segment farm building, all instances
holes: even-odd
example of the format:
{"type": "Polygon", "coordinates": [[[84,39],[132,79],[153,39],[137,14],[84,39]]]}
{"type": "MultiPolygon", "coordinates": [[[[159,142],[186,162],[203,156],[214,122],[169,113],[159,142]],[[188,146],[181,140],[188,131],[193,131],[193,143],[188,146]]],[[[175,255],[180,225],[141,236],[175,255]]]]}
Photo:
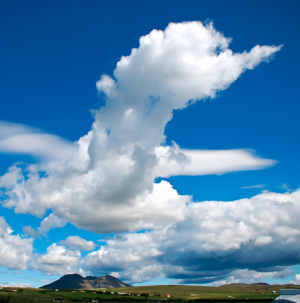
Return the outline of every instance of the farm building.
{"type": "Polygon", "coordinates": [[[281,289],[279,294],[281,294],[271,303],[300,303],[300,289],[281,289]]]}

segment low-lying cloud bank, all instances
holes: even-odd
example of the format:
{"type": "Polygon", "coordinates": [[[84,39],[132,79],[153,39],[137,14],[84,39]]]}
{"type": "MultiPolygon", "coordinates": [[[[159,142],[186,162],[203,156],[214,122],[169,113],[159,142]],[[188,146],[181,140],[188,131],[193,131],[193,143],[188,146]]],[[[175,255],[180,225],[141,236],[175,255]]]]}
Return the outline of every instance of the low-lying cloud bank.
{"type": "MultiPolygon", "coordinates": [[[[53,244],[47,249],[47,253],[31,264],[32,267],[40,270],[45,274],[64,274],[72,272],[92,273],[96,275],[111,274],[130,282],[141,282],[153,279],[157,277],[166,277],[176,279],[182,284],[193,283],[214,283],[257,282],[267,278],[284,278],[293,274],[291,267],[300,263],[299,247],[300,243],[300,189],[291,193],[278,194],[266,191],[249,199],[243,199],[230,202],[216,201],[192,202],[185,206],[183,213],[184,218],[180,221],[161,229],[140,233],[129,233],[108,238],[105,245],[83,257],[79,251],[80,247],[73,247],[72,251],[62,245],[67,245],[71,247],[70,243],[84,243],[83,239],[68,239],[61,241],[61,245],[53,244]]],[[[300,279],[297,274],[291,282],[298,284],[300,279]]],[[[93,243],[84,247],[96,248],[93,243]]]]}
{"type": "Polygon", "coordinates": [[[185,207],[183,220],[161,230],[139,233],[133,233],[115,237],[107,241],[106,245],[86,256],[84,266],[94,272],[106,270],[118,273],[121,278],[133,281],[141,281],[161,275],[180,280],[180,283],[206,283],[229,278],[239,270],[239,275],[251,272],[261,273],[260,277],[273,275],[277,272],[282,272],[289,266],[295,265],[300,263],[299,247],[300,243],[300,189],[294,192],[281,194],[269,192],[265,192],[249,199],[243,199],[231,202],[213,201],[208,201],[197,203],[190,203],[185,207]]]}
{"type": "MultiPolygon", "coordinates": [[[[28,127],[4,122],[0,123],[0,152],[27,153],[40,159],[39,164],[22,167],[14,164],[0,179],[0,186],[4,191],[6,197],[2,202],[3,207],[14,208],[16,213],[28,213],[42,218],[49,208],[53,213],[44,220],[38,230],[24,226],[24,232],[30,236],[43,235],[52,228],[64,226],[66,222],[100,234],[130,232],[110,239],[105,246],[83,258],[80,252],[85,240],[70,238],[48,247],[46,255],[37,256],[30,263],[31,268],[40,270],[46,274],[61,274],[76,271],[111,273],[129,281],[142,281],[161,276],[179,279],[181,283],[193,283],[212,282],[227,278],[234,273],[238,277],[247,277],[251,273],[283,271],[283,266],[297,264],[299,257],[296,253],[300,227],[296,216],[299,212],[299,191],[287,194],[265,193],[252,198],[231,202],[208,202],[194,203],[191,196],[180,196],[167,180],[155,184],[155,178],[182,175],[222,174],[235,171],[262,169],[274,165],[276,161],[258,157],[249,150],[183,150],[174,142],[172,146],[165,146],[165,126],[172,118],[174,109],[182,109],[197,101],[215,97],[217,92],[228,88],[243,72],[271,59],[281,46],[254,46],[250,52],[234,53],[229,49],[230,40],[214,29],[211,23],[205,26],[200,22],[187,22],[178,24],[171,23],[164,32],[156,30],[140,38],[140,46],[118,62],[113,78],[104,74],[97,83],[97,89],[105,100],[105,105],[95,112],[95,120],[89,133],[73,143],[28,127]],[[142,234],[137,232],[145,229],[150,231],[142,234]],[[268,250],[276,251],[271,257],[268,250]]],[[[31,239],[22,239],[23,243],[31,243],[31,239]]],[[[90,248],[96,247],[90,242],[90,248]]]]}

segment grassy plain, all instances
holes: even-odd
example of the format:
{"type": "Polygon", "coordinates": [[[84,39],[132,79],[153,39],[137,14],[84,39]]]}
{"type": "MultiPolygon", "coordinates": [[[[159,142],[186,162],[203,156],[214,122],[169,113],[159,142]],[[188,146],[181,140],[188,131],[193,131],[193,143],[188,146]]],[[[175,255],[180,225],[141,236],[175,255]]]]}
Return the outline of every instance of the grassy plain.
{"type": "MultiPolygon", "coordinates": [[[[9,295],[10,299],[9,303],[49,303],[52,298],[63,298],[65,302],[91,302],[91,300],[97,300],[100,302],[119,302],[123,301],[142,302],[163,300],[162,302],[174,301],[178,298],[178,301],[185,301],[195,299],[201,299],[208,302],[222,300],[247,303],[246,297],[250,300],[256,300],[256,303],[262,302],[266,303],[270,302],[279,295],[279,289],[297,288],[300,286],[292,285],[274,285],[252,284],[232,284],[218,287],[200,286],[174,285],[144,286],[145,287],[132,287],[112,289],[106,291],[133,293],[136,294],[140,293],[155,294],[160,294],[160,296],[152,296],[147,298],[136,296],[126,296],[94,293],[95,290],[88,292],[71,292],[61,291],[57,292],[50,290],[41,290],[33,288],[24,288],[20,291],[14,292],[8,292],[0,289],[0,303],[5,303],[4,301],[9,295]],[[165,294],[170,294],[171,298],[165,298],[165,294]],[[198,294],[198,297],[192,297],[191,294],[198,294]],[[272,294],[272,291],[276,291],[276,294],[272,294]]],[[[19,290],[19,288],[14,288],[19,290]]]]}
{"type": "Polygon", "coordinates": [[[227,299],[231,296],[237,299],[243,299],[247,298],[252,299],[275,299],[279,294],[279,289],[290,289],[299,288],[299,286],[290,284],[286,285],[276,285],[254,284],[244,284],[241,283],[237,284],[233,284],[225,285],[217,287],[207,286],[176,285],[168,285],[150,286],[136,287],[118,288],[111,290],[118,292],[151,293],[158,293],[162,296],[170,293],[172,297],[182,298],[186,299],[190,298],[197,299],[195,298],[214,299],[227,299]],[[198,294],[198,297],[191,297],[191,294],[198,294]],[[276,294],[272,294],[272,291],[276,291],[276,294]]]}
{"type": "MultiPolygon", "coordinates": [[[[65,302],[69,301],[70,302],[89,302],[92,300],[98,300],[102,302],[104,301],[111,302],[112,300],[116,302],[123,298],[123,297],[118,295],[100,294],[94,293],[94,291],[87,291],[83,293],[78,291],[77,292],[61,291],[56,292],[52,290],[41,290],[33,288],[23,288],[21,292],[17,291],[18,292],[5,292],[0,290],[0,301],[1,303],[1,298],[5,298],[10,297],[9,303],[24,302],[28,303],[29,302],[41,303],[50,302],[54,298],[62,298],[65,302]]],[[[130,297],[130,299],[138,301],[139,297],[130,297]]],[[[126,300],[129,297],[124,297],[126,300]]]]}

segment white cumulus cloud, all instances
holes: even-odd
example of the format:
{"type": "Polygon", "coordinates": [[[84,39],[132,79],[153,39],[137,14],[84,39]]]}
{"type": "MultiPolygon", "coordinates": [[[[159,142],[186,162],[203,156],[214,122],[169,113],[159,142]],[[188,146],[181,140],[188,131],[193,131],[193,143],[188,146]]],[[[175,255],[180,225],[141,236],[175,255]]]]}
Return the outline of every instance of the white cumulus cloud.
{"type": "Polygon", "coordinates": [[[47,232],[51,230],[51,229],[64,227],[66,224],[67,223],[63,220],[59,218],[52,213],[47,217],[43,219],[41,223],[39,229],[38,227],[38,232],[42,235],[46,234],[47,232]]]}
{"type": "Polygon", "coordinates": [[[47,217],[46,217],[41,221],[40,225],[36,230],[30,226],[25,226],[23,227],[23,231],[25,234],[25,235],[34,237],[41,236],[46,236],[49,231],[56,228],[61,228],[65,226],[67,222],[64,220],[59,218],[52,213],[47,217]]]}
{"type": "Polygon", "coordinates": [[[300,284],[300,274],[296,274],[291,282],[293,284],[300,284]]]}
{"type": "Polygon", "coordinates": [[[25,235],[27,236],[36,237],[41,235],[40,233],[30,226],[25,226],[22,228],[25,235]]]}
{"type": "Polygon", "coordinates": [[[23,239],[18,235],[12,235],[13,231],[9,225],[5,220],[4,217],[0,217],[0,266],[6,267],[13,270],[20,269],[26,269],[28,261],[31,259],[33,250],[33,238],[27,238],[23,239]]]}
{"type": "Polygon", "coordinates": [[[116,236],[107,240],[107,244],[86,256],[84,260],[84,267],[91,272],[111,272],[118,273],[118,276],[129,281],[140,282],[160,276],[177,279],[182,283],[211,283],[218,281],[254,281],[268,277],[281,278],[291,274],[286,266],[291,266],[299,263],[300,227],[299,217],[300,213],[300,189],[291,193],[282,194],[270,192],[265,192],[248,199],[243,199],[230,202],[216,201],[192,202],[185,207],[183,220],[160,230],[156,230],[143,233],[134,233],[116,236]]]}
{"type": "Polygon", "coordinates": [[[95,249],[97,245],[92,241],[88,241],[78,236],[70,236],[63,240],[58,243],[60,244],[67,247],[68,247],[73,250],[86,251],[90,251],[95,249]]]}
{"type": "Polygon", "coordinates": [[[48,275],[62,275],[77,272],[78,262],[82,254],[77,250],[74,251],[67,249],[63,246],[54,243],[48,247],[46,253],[37,257],[38,258],[30,263],[31,268],[40,270],[43,274],[48,275]]]}

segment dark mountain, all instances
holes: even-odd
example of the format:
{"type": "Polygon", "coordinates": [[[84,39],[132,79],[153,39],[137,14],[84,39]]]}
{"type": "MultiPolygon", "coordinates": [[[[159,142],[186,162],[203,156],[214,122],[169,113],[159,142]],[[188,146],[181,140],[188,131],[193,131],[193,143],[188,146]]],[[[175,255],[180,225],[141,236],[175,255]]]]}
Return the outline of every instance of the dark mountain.
{"type": "Polygon", "coordinates": [[[69,274],[65,275],[56,281],[47,285],[40,287],[42,289],[58,289],[62,288],[81,289],[104,288],[113,288],[130,287],[131,285],[124,283],[118,279],[112,276],[108,275],[103,276],[98,278],[94,276],[89,276],[85,277],[85,278],[78,274],[69,274]]]}

